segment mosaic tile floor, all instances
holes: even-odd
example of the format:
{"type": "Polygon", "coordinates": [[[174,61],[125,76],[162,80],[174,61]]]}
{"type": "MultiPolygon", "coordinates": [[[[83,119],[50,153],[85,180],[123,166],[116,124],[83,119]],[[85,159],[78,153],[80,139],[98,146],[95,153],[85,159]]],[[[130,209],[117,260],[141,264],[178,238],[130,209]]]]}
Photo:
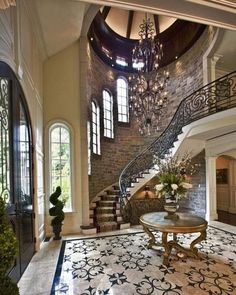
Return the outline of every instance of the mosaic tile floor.
{"type": "MultiPolygon", "coordinates": [[[[147,249],[146,245],[149,238],[144,232],[102,237],[89,238],[85,238],[63,241],[52,288],[51,295],[57,295],[61,294],[72,295],[128,295],[139,294],[143,295],[156,294],[170,295],[187,294],[194,294],[199,295],[203,294],[232,295],[236,295],[236,235],[212,227],[208,227],[207,241],[204,241],[199,245],[200,259],[189,258],[181,259],[172,254],[169,267],[162,265],[162,257],[163,251],[161,247],[155,249],[147,249]]],[[[184,245],[189,244],[193,237],[192,233],[191,234],[179,235],[179,243],[184,245]]]]}

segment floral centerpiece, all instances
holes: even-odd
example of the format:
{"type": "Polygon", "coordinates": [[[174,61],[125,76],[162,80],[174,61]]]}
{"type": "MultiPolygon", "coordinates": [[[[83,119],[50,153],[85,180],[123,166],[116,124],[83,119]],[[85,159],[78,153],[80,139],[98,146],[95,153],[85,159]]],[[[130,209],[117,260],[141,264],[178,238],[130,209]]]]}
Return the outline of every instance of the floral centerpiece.
{"type": "Polygon", "coordinates": [[[192,184],[190,183],[190,179],[191,175],[195,172],[195,166],[192,162],[191,157],[187,154],[180,159],[178,157],[174,157],[168,156],[163,159],[157,158],[155,159],[155,163],[157,167],[158,171],[157,176],[159,179],[160,183],[155,186],[156,193],[158,197],[165,196],[165,204],[164,209],[168,212],[168,216],[165,218],[177,218],[177,215],[174,215],[178,207],[178,199],[181,198],[186,197],[187,191],[188,189],[192,188],[192,184]]]}

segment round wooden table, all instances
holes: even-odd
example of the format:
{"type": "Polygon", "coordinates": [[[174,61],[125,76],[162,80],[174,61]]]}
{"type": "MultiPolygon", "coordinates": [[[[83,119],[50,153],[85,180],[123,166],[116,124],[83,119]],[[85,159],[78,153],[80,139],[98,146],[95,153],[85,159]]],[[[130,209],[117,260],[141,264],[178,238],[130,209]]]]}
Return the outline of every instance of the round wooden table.
{"type": "Polygon", "coordinates": [[[169,266],[169,257],[173,248],[175,248],[179,252],[197,258],[198,256],[198,250],[195,245],[206,239],[206,230],[208,224],[206,220],[198,216],[192,214],[184,213],[178,213],[179,218],[177,220],[165,219],[164,217],[168,213],[164,212],[154,212],[145,214],[140,217],[140,223],[143,227],[145,232],[149,235],[150,239],[148,243],[148,249],[155,245],[164,247],[165,252],[164,253],[163,264],[169,266]],[[189,233],[198,233],[199,231],[200,235],[192,241],[189,248],[184,247],[178,244],[177,238],[177,234],[182,233],[182,234],[189,233]],[[162,235],[161,243],[156,241],[155,237],[151,230],[160,231],[162,235]],[[169,232],[173,234],[173,239],[168,241],[168,236],[169,232]]]}

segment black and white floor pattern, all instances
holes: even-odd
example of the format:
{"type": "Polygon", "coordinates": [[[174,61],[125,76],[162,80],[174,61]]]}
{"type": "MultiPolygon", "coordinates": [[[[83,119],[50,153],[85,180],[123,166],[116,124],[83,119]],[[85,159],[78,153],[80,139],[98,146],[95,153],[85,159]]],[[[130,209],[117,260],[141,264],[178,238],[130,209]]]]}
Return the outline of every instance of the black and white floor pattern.
{"type": "MultiPolygon", "coordinates": [[[[210,227],[209,226],[207,234],[207,239],[198,246],[200,254],[200,259],[196,259],[188,257],[182,260],[172,253],[169,267],[163,266],[163,249],[159,247],[155,249],[147,249],[146,245],[149,238],[145,233],[141,233],[71,240],[63,242],[51,293],[51,295],[59,295],[63,294],[70,295],[131,295],[138,294],[145,295],[154,294],[173,295],[184,294],[199,295],[203,294],[232,295],[236,295],[236,236],[232,234],[210,227]]],[[[187,245],[193,238],[193,234],[187,234],[183,235],[178,235],[180,244],[187,245]]],[[[155,235],[159,237],[157,233],[155,235]]]]}

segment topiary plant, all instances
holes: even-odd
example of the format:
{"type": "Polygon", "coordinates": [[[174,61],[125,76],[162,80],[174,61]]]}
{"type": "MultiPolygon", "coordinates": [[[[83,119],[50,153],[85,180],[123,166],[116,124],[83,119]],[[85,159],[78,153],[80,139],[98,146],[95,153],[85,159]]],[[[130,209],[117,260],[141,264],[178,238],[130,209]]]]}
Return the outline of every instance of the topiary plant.
{"type": "Polygon", "coordinates": [[[64,203],[63,201],[59,200],[59,198],[61,194],[61,188],[62,187],[58,186],[55,191],[56,192],[52,193],[49,199],[50,202],[52,203],[53,207],[49,209],[49,212],[50,216],[56,216],[52,219],[51,224],[53,227],[53,231],[55,235],[54,239],[56,240],[61,238],[60,237],[61,227],[65,216],[63,211],[64,203]]]}
{"type": "Polygon", "coordinates": [[[6,274],[9,269],[13,264],[15,258],[17,254],[17,240],[13,230],[7,219],[5,208],[5,203],[4,199],[0,196],[0,289],[0,293],[4,295],[19,295],[19,290],[16,283],[12,282],[10,278],[6,274]]]}

